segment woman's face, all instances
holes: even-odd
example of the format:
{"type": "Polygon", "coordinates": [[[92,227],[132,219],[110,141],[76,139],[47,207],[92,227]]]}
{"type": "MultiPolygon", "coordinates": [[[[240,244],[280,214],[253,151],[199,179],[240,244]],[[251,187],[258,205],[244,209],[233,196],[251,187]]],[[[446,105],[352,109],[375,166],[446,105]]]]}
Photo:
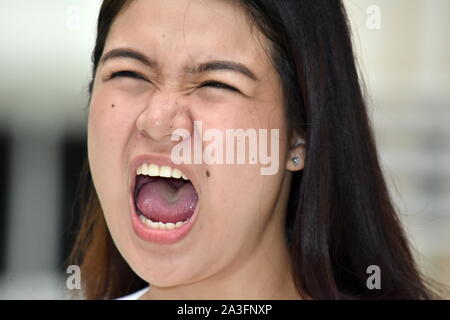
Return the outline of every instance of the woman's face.
{"type": "MultiPolygon", "coordinates": [[[[267,55],[267,43],[256,28],[252,28],[242,9],[232,0],[179,0],[175,1],[135,0],[125,7],[113,23],[105,45],[103,58],[114,49],[130,49],[146,57],[146,63],[132,54],[110,56],[98,65],[90,108],[88,131],[88,154],[93,180],[109,230],[118,249],[134,271],[145,280],[156,286],[170,286],[194,282],[224,272],[244,262],[264,244],[269,251],[272,239],[282,237],[288,177],[285,168],[287,143],[280,81],[267,55]],[[170,139],[174,129],[184,129],[194,136],[194,121],[201,121],[203,132],[214,129],[225,137],[226,129],[268,129],[266,136],[270,143],[270,129],[279,129],[279,157],[272,160],[280,162],[279,169],[272,175],[262,175],[260,169],[267,166],[260,163],[230,164],[207,163],[174,165],[170,163],[172,149],[178,142],[170,139]],[[189,188],[183,191],[164,182],[154,182],[139,202],[135,191],[137,166],[143,163],[165,165],[179,168],[191,181],[197,195],[194,215],[185,231],[163,230],[147,226],[136,218],[136,203],[140,202],[142,208],[152,207],[151,197],[155,197],[165,213],[170,216],[170,210],[182,210],[176,202],[194,196],[189,188]],[[207,64],[212,61],[227,61],[247,68],[253,75],[225,64],[207,64]],[[223,83],[236,89],[232,90],[212,81],[223,83]],[[112,77],[113,72],[127,71],[112,77]]],[[[203,150],[211,142],[203,141],[203,150]]]]}

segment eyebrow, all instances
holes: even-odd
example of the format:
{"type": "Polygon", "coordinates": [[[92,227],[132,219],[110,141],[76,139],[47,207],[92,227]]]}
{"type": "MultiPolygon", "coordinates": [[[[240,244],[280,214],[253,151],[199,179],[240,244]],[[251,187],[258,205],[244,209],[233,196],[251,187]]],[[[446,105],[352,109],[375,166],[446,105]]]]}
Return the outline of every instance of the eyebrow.
{"type": "Polygon", "coordinates": [[[188,71],[191,73],[202,73],[210,71],[231,71],[240,73],[254,81],[258,81],[258,79],[252,71],[243,64],[230,61],[216,60],[215,61],[211,61],[199,64],[193,68],[189,68],[188,71]]]}
{"type": "MultiPolygon", "coordinates": [[[[254,81],[258,81],[258,79],[254,73],[247,67],[243,64],[231,61],[221,60],[213,60],[191,67],[186,68],[187,71],[194,74],[199,73],[204,73],[210,71],[230,71],[237,72],[249,78],[254,81]]],[[[133,59],[138,61],[148,66],[153,68],[157,67],[157,63],[143,54],[139,52],[132,49],[124,48],[116,48],[118,49],[113,49],[104,54],[100,61],[102,65],[103,64],[108,61],[113,59],[124,58],[133,59]]]]}
{"type": "Polygon", "coordinates": [[[101,59],[101,64],[103,64],[109,60],[120,58],[127,58],[136,60],[150,67],[153,67],[157,66],[155,62],[144,55],[136,51],[131,49],[121,48],[116,48],[118,49],[113,49],[109,51],[105,54],[103,56],[101,59]]]}

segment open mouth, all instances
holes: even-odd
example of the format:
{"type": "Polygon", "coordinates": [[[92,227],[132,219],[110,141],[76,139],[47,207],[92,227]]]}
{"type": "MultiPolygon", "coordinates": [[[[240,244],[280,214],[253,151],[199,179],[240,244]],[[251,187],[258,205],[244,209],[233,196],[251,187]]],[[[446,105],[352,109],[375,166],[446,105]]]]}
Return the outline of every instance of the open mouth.
{"type": "Polygon", "coordinates": [[[136,172],[134,192],[133,190],[134,203],[138,217],[144,224],[153,229],[171,230],[179,228],[189,222],[195,211],[198,201],[198,195],[192,183],[180,170],[166,166],[160,166],[153,164],[144,164],[139,166],[136,172]]]}

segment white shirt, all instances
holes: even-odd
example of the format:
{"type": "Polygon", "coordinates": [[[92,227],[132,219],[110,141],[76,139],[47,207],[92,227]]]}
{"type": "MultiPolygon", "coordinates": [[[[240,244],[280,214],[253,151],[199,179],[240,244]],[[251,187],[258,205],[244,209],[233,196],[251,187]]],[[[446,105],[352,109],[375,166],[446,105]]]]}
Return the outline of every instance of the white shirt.
{"type": "Polygon", "coordinates": [[[150,288],[149,286],[146,287],[141,289],[135,292],[125,296],[114,299],[116,300],[137,300],[147,292],[150,288]]]}

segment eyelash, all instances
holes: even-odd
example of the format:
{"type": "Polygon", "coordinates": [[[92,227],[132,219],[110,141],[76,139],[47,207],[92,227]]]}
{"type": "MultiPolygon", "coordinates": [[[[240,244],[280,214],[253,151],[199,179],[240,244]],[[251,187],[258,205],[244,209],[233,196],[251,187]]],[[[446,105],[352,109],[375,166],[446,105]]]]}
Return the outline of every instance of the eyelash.
{"type": "MultiPolygon", "coordinates": [[[[240,91],[234,87],[231,86],[221,82],[215,81],[207,81],[203,83],[198,87],[200,88],[208,86],[214,88],[226,90],[234,92],[240,93],[240,91]]],[[[109,78],[110,79],[112,79],[118,77],[127,77],[142,80],[147,81],[143,76],[135,72],[131,71],[127,71],[123,71],[113,72],[109,78]]]]}
{"type": "Polygon", "coordinates": [[[129,71],[123,70],[125,71],[121,71],[115,72],[111,74],[110,79],[112,79],[118,77],[127,77],[134,78],[147,81],[144,77],[139,74],[135,72],[129,71]]]}
{"type": "Polygon", "coordinates": [[[231,86],[217,81],[207,81],[202,84],[201,84],[200,88],[203,87],[208,86],[219,89],[222,89],[234,92],[240,93],[240,91],[234,87],[231,86]]]}

